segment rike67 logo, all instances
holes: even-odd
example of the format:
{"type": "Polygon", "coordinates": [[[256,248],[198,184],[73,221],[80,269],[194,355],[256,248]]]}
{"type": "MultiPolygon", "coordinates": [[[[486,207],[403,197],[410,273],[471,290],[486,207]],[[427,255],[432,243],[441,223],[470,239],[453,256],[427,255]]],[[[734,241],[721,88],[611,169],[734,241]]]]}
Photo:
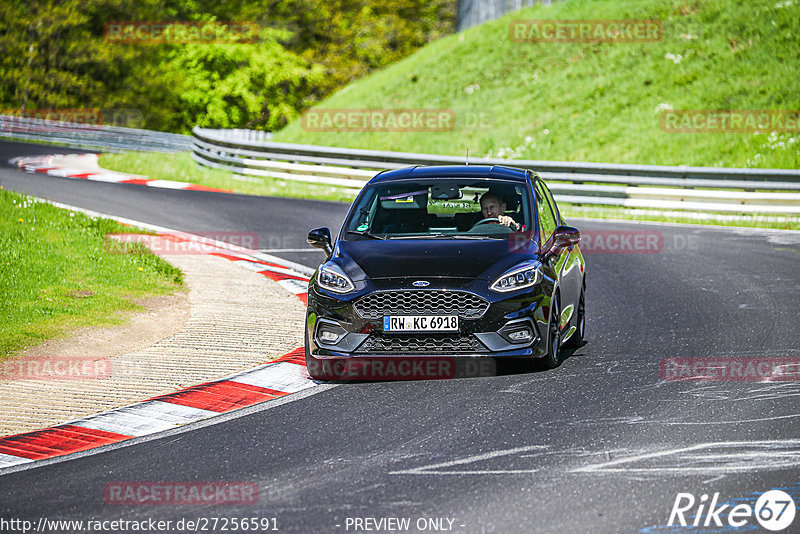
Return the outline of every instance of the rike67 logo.
{"type": "Polygon", "coordinates": [[[754,506],[747,503],[734,504],[726,503],[719,504],[719,493],[714,493],[710,500],[708,494],[702,494],[698,500],[692,493],[677,493],[669,518],[668,526],[699,527],[721,527],[736,528],[747,527],[751,531],[755,526],[754,521],[763,528],[774,532],[786,530],[795,519],[796,507],[795,502],[789,494],[780,490],[770,490],[760,495],[754,506]]]}

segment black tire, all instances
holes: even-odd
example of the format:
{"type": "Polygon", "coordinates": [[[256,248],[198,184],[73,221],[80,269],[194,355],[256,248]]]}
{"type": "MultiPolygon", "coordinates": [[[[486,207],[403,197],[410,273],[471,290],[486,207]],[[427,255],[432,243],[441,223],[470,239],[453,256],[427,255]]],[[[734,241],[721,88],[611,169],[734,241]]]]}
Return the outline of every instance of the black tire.
{"type": "Polygon", "coordinates": [[[317,364],[316,360],[310,355],[309,341],[307,329],[307,325],[306,324],[304,335],[304,347],[306,366],[309,376],[313,379],[317,380],[322,379],[318,376],[316,376],[317,364]]]}
{"type": "Polygon", "coordinates": [[[546,355],[542,358],[542,362],[545,368],[549,369],[553,369],[559,366],[562,362],[561,353],[561,341],[560,322],[561,318],[560,307],[560,300],[557,293],[553,298],[551,307],[547,333],[548,338],[547,343],[547,350],[546,355]]]}
{"type": "Polygon", "coordinates": [[[577,312],[577,316],[576,329],[572,335],[563,345],[564,348],[578,348],[583,346],[585,338],[585,284],[581,290],[577,312]]]}

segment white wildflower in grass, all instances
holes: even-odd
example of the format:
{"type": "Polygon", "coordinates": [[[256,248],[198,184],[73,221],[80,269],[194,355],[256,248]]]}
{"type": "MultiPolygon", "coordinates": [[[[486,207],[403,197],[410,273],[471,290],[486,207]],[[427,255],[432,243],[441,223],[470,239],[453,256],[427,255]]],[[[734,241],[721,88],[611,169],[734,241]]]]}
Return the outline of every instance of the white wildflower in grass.
{"type": "Polygon", "coordinates": [[[543,131],[544,135],[548,135],[550,134],[550,130],[546,128],[543,131]]]}
{"type": "MultiPolygon", "coordinates": [[[[522,144],[516,148],[512,147],[501,147],[495,151],[491,149],[488,151],[484,157],[488,159],[521,159],[525,152],[536,147],[536,142],[534,136],[526,136],[523,140],[522,144]]],[[[544,131],[549,133],[549,129],[544,131]]]]}
{"type": "MultiPolygon", "coordinates": [[[[514,148],[510,147],[502,147],[498,149],[497,153],[494,157],[498,159],[518,159],[520,154],[514,148]]],[[[491,150],[489,155],[486,157],[491,157],[491,150]]]]}
{"type": "Polygon", "coordinates": [[[679,54],[675,55],[670,53],[665,53],[665,58],[672,60],[674,64],[679,64],[683,58],[683,56],[679,54]]]}
{"type": "Polygon", "coordinates": [[[764,144],[760,145],[760,149],[774,151],[778,149],[784,150],[795,142],[795,137],[789,137],[788,134],[779,134],[776,132],[771,132],[764,144]]]}
{"type": "Polygon", "coordinates": [[[747,159],[746,164],[745,166],[749,168],[757,166],[759,162],[763,159],[763,157],[761,153],[757,153],[751,159],[747,159]]]}
{"type": "Polygon", "coordinates": [[[673,110],[673,108],[671,104],[664,102],[665,103],[660,103],[656,106],[654,112],[659,115],[662,111],[669,110],[673,110]]]}
{"type": "Polygon", "coordinates": [[[465,93],[470,94],[470,95],[480,88],[479,84],[475,83],[468,86],[464,88],[465,93]]]}

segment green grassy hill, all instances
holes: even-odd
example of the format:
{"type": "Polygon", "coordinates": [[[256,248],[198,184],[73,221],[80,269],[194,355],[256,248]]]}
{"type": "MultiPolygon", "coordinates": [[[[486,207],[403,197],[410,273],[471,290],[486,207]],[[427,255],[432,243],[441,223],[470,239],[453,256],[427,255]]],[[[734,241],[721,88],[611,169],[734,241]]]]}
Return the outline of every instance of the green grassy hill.
{"type": "Polygon", "coordinates": [[[279,141],[363,148],[463,155],[468,144],[472,155],[512,158],[652,164],[800,168],[800,133],[667,133],[659,125],[662,109],[758,110],[765,109],[800,110],[800,0],[648,0],[568,0],[548,6],[537,6],[436,41],[406,59],[346,87],[321,104],[318,108],[426,108],[454,110],[456,128],[446,132],[312,132],[296,120],[275,137],[279,141]],[[663,24],[663,40],[650,43],[519,43],[509,38],[509,23],[518,19],[660,19],[663,24]]]}

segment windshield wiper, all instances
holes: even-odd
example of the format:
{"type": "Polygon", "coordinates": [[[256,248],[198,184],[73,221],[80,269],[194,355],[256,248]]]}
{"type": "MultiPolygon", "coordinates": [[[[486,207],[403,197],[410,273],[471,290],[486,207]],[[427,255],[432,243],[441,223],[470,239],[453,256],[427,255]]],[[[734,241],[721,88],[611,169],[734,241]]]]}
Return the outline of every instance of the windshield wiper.
{"type": "Polygon", "coordinates": [[[446,238],[450,238],[451,236],[444,234],[418,234],[414,235],[398,235],[390,238],[394,240],[399,239],[429,239],[446,238]]]}
{"type": "Polygon", "coordinates": [[[408,235],[392,236],[391,239],[486,239],[488,236],[480,234],[467,235],[463,234],[451,234],[437,233],[435,234],[428,234],[408,235]]]}
{"type": "Polygon", "coordinates": [[[352,234],[370,238],[374,239],[378,239],[382,240],[386,239],[386,237],[370,233],[371,232],[365,231],[349,230],[348,229],[347,234],[352,234]]]}

